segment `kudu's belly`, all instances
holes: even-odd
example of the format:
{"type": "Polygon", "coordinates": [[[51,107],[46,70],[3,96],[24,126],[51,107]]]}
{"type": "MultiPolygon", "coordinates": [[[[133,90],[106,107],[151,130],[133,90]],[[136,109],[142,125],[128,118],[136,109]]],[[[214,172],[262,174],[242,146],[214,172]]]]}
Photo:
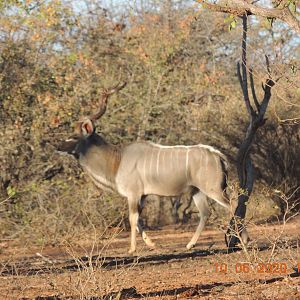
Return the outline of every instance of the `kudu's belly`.
{"type": "Polygon", "coordinates": [[[163,167],[163,165],[159,165],[154,168],[144,168],[143,163],[141,167],[137,166],[130,172],[125,171],[119,174],[117,182],[119,192],[124,195],[132,192],[133,191],[141,195],[153,194],[157,195],[166,196],[176,196],[189,191],[191,185],[188,177],[184,168],[182,170],[178,170],[178,165],[177,167],[177,171],[174,167],[170,168],[163,167]]]}

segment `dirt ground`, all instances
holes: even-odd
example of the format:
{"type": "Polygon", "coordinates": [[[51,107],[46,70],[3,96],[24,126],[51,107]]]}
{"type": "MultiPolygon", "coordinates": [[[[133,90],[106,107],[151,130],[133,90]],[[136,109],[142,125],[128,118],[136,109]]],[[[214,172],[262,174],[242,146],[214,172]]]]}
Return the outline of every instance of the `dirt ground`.
{"type": "Polygon", "coordinates": [[[251,226],[249,230],[252,241],[247,250],[228,254],[225,247],[224,237],[221,231],[209,228],[204,231],[195,248],[189,252],[184,248],[195,230],[196,224],[183,227],[170,226],[156,231],[149,231],[150,235],[159,246],[154,251],[145,248],[141,239],[138,240],[138,251],[135,256],[129,256],[127,252],[129,244],[129,232],[121,232],[112,237],[100,240],[79,241],[55,246],[35,246],[21,245],[14,241],[1,244],[0,265],[0,299],[139,299],[270,299],[300,299],[300,239],[299,232],[300,218],[286,224],[272,225],[266,224],[251,226]]]}

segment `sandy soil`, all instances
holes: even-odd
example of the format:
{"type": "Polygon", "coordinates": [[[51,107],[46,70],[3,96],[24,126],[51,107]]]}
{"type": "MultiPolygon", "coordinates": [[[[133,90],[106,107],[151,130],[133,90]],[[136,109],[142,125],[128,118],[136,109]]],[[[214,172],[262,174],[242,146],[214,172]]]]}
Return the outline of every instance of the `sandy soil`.
{"type": "Polygon", "coordinates": [[[150,250],[145,248],[140,238],[138,242],[138,251],[135,256],[128,256],[129,232],[122,232],[111,238],[94,241],[78,241],[57,246],[42,247],[21,245],[16,242],[2,243],[0,258],[0,299],[139,299],[265,299],[300,299],[300,275],[297,271],[300,266],[300,250],[299,219],[285,225],[264,225],[252,226],[249,231],[253,241],[246,252],[244,251],[228,254],[225,247],[223,233],[217,230],[206,229],[195,248],[188,252],[184,247],[193,233],[195,225],[186,227],[166,227],[161,230],[148,232],[159,246],[156,250],[150,250]]]}

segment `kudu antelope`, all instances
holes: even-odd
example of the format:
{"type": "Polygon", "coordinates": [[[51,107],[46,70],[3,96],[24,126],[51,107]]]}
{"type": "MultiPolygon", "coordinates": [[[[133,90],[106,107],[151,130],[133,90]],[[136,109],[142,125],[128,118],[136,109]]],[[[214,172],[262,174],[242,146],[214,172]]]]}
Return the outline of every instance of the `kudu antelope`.
{"type": "Polygon", "coordinates": [[[129,209],[129,218],[131,229],[131,243],[129,253],[133,253],[136,249],[136,231],[140,233],[145,243],[150,247],[156,246],[147,235],[139,223],[139,218],[146,195],[153,194],[163,196],[176,196],[186,192],[190,193],[200,213],[200,221],[195,233],[186,248],[191,249],[196,243],[209,215],[207,197],[211,198],[229,210],[230,205],[225,191],[227,175],[227,164],[225,156],[220,152],[212,147],[204,145],[184,146],[164,146],[148,142],[135,142],[122,146],[115,146],[111,145],[95,132],[94,122],[105,113],[109,96],[123,88],[125,83],[103,92],[99,109],[95,114],[81,119],[76,125],[75,134],[61,144],[58,150],[72,154],[79,160],[80,164],[96,185],[101,188],[115,191],[128,199],[129,209]]]}

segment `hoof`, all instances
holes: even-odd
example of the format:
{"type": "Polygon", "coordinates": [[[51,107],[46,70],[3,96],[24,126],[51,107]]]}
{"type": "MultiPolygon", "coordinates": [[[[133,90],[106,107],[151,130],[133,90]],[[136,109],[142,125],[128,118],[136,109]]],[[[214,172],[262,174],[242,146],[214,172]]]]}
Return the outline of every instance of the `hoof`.
{"type": "Polygon", "coordinates": [[[189,250],[195,247],[195,244],[189,244],[191,243],[187,244],[186,248],[188,249],[186,250],[189,250]]]}
{"type": "Polygon", "coordinates": [[[250,238],[246,229],[244,229],[241,234],[241,238],[244,245],[248,245],[250,241],[250,238]]]}
{"type": "Polygon", "coordinates": [[[156,244],[152,242],[150,243],[148,243],[147,246],[151,249],[156,249],[156,244]]]}
{"type": "Polygon", "coordinates": [[[131,255],[135,253],[136,249],[131,249],[128,251],[128,255],[129,254],[131,255]]]}

